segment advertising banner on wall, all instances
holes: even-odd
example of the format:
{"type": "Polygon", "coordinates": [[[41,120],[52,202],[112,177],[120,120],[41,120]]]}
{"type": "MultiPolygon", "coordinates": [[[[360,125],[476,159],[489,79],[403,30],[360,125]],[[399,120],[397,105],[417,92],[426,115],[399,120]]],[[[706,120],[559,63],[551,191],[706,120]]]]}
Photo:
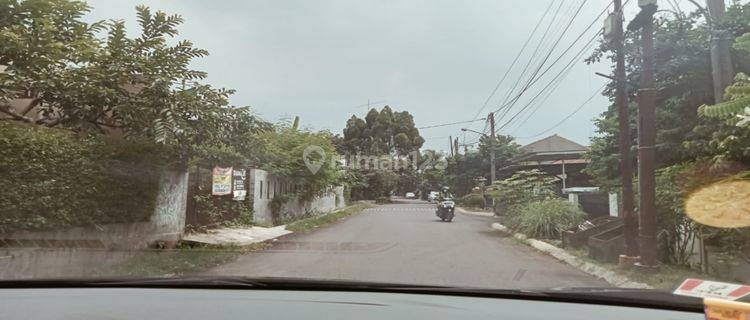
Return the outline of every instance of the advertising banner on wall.
{"type": "Polygon", "coordinates": [[[233,200],[240,201],[246,200],[245,199],[247,192],[245,187],[246,175],[246,170],[242,169],[236,169],[232,171],[233,179],[233,200]]]}
{"type": "Polygon", "coordinates": [[[213,170],[213,174],[212,195],[228,195],[232,193],[232,167],[224,168],[216,166],[213,170]]]}

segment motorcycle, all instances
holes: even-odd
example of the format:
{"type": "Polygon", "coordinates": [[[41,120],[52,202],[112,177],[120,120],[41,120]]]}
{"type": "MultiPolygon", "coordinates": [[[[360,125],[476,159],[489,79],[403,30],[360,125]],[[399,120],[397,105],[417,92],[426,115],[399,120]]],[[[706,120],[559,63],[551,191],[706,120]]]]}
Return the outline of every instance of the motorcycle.
{"type": "Polygon", "coordinates": [[[455,204],[452,200],[448,199],[438,203],[437,207],[436,214],[442,221],[447,222],[451,222],[454,216],[455,204]]]}

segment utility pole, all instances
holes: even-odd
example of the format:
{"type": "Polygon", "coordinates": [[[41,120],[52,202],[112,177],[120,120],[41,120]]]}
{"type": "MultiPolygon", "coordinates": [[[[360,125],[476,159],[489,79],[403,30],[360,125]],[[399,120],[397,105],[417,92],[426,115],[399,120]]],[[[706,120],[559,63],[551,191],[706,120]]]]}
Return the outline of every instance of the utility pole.
{"type": "Polygon", "coordinates": [[[495,124],[494,113],[489,113],[488,118],[490,124],[491,132],[489,141],[490,151],[490,161],[491,169],[489,185],[492,185],[496,178],[496,174],[495,145],[495,124]]]}
{"type": "Polygon", "coordinates": [[[639,245],[641,259],[637,266],[649,268],[658,267],[657,256],[655,201],[655,139],[656,133],[655,104],[656,90],[654,86],[654,39],[653,14],[657,11],[656,0],[638,2],[642,9],[627,28],[631,30],[641,29],[642,63],[638,96],[639,111],[638,118],[638,137],[639,145],[638,149],[639,217],[639,245]]]}
{"type": "Polygon", "coordinates": [[[292,127],[295,131],[299,129],[300,119],[300,117],[299,116],[295,116],[294,121],[292,127]]]}
{"type": "Polygon", "coordinates": [[[624,57],[623,13],[621,0],[614,0],[614,11],[610,17],[612,24],[612,41],[616,57],[615,81],[616,89],[615,101],[618,113],[620,165],[620,170],[622,189],[622,215],[624,222],[625,253],[620,256],[620,265],[624,267],[632,266],[638,259],[638,246],[637,237],[638,223],[634,208],[633,182],[632,184],[633,168],[631,151],[630,120],[627,96],[627,88],[624,57]]]}
{"type": "Polygon", "coordinates": [[[732,84],[734,76],[733,66],[731,61],[730,46],[733,40],[733,36],[728,30],[722,29],[720,24],[724,20],[725,10],[724,0],[707,0],[706,2],[710,18],[708,18],[711,30],[710,35],[710,52],[715,103],[719,103],[723,101],[724,90],[728,86],[732,84]]]}
{"type": "Polygon", "coordinates": [[[453,140],[452,136],[449,136],[449,141],[450,151],[451,157],[455,156],[453,140]]]}
{"type": "Polygon", "coordinates": [[[459,154],[459,147],[458,138],[459,137],[455,138],[454,142],[454,146],[455,154],[457,157],[459,154]]]}

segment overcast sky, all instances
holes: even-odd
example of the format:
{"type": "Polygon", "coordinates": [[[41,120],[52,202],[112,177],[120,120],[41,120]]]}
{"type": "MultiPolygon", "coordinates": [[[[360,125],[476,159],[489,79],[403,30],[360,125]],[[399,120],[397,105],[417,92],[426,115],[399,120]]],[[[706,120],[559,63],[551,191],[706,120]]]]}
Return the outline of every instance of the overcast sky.
{"type": "MultiPolygon", "coordinates": [[[[133,37],[139,33],[135,13],[135,5],[146,2],[152,9],[182,15],[185,20],[179,38],[192,40],[196,46],[208,50],[211,56],[195,61],[195,68],[208,72],[210,84],[238,90],[231,100],[234,105],[249,105],[266,120],[274,121],[299,115],[304,127],[341,132],[347,120],[353,113],[363,118],[369,98],[374,108],[387,104],[397,111],[406,110],[413,114],[418,127],[473,119],[496,84],[509,67],[539,19],[550,5],[551,0],[514,1],[504,0],[447,1],[425,0],[320,1],[258,0],[209,1],[136,1],[88,0],[93,9],[86,20],[123,19],[133,37]]],[[[555,133],[585,145],[594,133],[593,118],[607,108],[607,98],[598,95],[553,131],[537,135],[559,122],[595,93],[605,82],[593,72],[609,73],[609,64],[587,65],[580,58],[544,104],[533,104],[500,132],[519,137],[519,142],[527,143],[555,133]]],[[[543,24],[495,96],[481,113],[481,117],[499,107],[510,88],[517,82],[522,67],[526,63],[558,4],[556,0],[543,24]]],[[[560,41],[548,64],[558,56],[596,17],[608,4],[604,1],[588,1],[560,41]]],[[[549,73],[527,91],[504,119],[498,119],[498,128],[528,102],[559,71],[603,24],[597,20],[593,27],[549,73]]],[[[462,126],[481,131],[485,123],[480,122],[420,130],[428,148],[448,150],[448,135],[463,139],[462,126]]],[[[562,31],[581,1],[565,0],[558,16],[529,69],[533,70],[562,31]]],[[[477,134],[466,134],[466,142],[476,141],[477,134]]],[[[628,7],[637,10],[634,0],[628,7]]]]}

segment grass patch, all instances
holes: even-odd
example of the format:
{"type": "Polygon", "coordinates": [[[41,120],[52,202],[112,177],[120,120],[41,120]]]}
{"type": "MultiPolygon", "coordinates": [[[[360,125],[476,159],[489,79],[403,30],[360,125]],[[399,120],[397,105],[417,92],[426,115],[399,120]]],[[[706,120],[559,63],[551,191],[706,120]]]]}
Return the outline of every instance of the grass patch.
{"type": "Polygon", "coordinates": [[[338,211],[336,211],[323,215],[300,219],[286,225],[286,229],[295,232],[307,232],[318,227],[325,225],[351,215],[362,211],[373,206],[373,205],[365,203],[358,203],[338,211]]]}
{"type": "Polygon", "coordinates": [[[96,276],[107,277],[133,276],[140,277],[167,276],[177,276],[193,272],[197,272],[235,260],[240,255],[247,252],[261,249],[266,247],[267,243],[257,243],[252,245],[240,247],[200,246],[192,246],[182,245],[175,249],[150,249],[142,251],[120,264],[95,271],[96,276]]]}
{"type": "Polygon", "coordinates": [[[726,281],[729,279],[721,279],[686,267],[664,264],[660,266],[659,272],[646,272],[633,269],[621,269],[616,263],[600,262],[589,257],[584,249],[572,250],[566,249],[566,251],[588,262],[601,266],[626,277],[633,281],[645,283],[656,289],[671,291],[680,284],[684,280],[688,278],[695,278],[707,280],[726,281]]]}
{"type": "MultiPolygon", "coordinates": [[[[723,280],[686,267],[662,264],[660,268],[659,272],[641,272],[634,270],[621,270],[622,273],[629,278],[635,281],[646,283],[657,289],[673,290],[687,278],[695,278],[707,280],[714,280],[721,281],[723,280]]],[[[612,268],[617,267],[612,264],[612,268]]]]}
{"type": "MultiPolygon", "coordinates": [[[[622,269],[615,263],[603,262],[590,258],[585,249],[572,249],[568,248],[564,250],[584,261],[600,266],[627,278],[633,281],[647,284],[656,289],[661,290],[672,291],[687,278],[694,278],[708,280],[723,281],[734,282],[730,279],[724,279],[682,266],[662,264],[658,272],[646,272],[635,269],[622,269]]],[[[562,248],[562,243],[558,240],[542,239],[537,239],[562,248]]],[[[525,241],[512,237],[510,237],[520,244],[528,245],[525,241]]]]}

